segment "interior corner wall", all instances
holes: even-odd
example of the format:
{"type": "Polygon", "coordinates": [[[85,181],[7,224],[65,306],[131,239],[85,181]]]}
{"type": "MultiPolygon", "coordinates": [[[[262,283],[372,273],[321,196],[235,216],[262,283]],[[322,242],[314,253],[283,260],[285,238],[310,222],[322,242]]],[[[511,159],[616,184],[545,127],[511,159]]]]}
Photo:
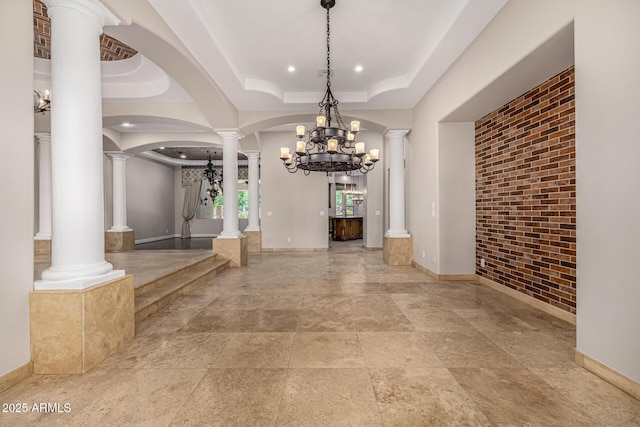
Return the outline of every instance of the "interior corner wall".
{"type": "MultiPolygon", "coordinates": [[[[411,200],[408,211],[408,223],[414,239],[414,255],[424,248],[429,255],[436,255],[438,243],[438,226],[429,215],[431,202],[437,201],[439,178],[437,124],[517,65],[532,52],[572,23],[574,28],[576,82],[575,87],[576,113],[576,242],[578,262],[577,271],[577,350],[635,381],[640,383],[640,342],[637,338],[637,329],[640,324],[640,289],[636,267],[640,254],[640,201],[637,190],[640,174],[637,164],[640,152],[637,136],[640,132],[640,105],[637,101],[640,97],[640,57],[630,53],[640,51],[640,28],[635,21],[640,14],[640,3],[635,0],[608,2],[569,0],[520,0],[508,2],[504,7],[414,109],[413,128],[409,136],[410,154],[407,159],[408,196],[411,200]]],[[[463,121],[477,120],[505,101],[463,121]]],[[[513,100],[520,93],[506,94],[513,100]]]]}
{"type": "Polygon", "coordinates": [[[638,138],[640,134],[640,55],[640,27],[637,22],[640,11],[640,3],[636,0],[617,0],[613,2],[581,1],[575,17],[575,52],[576,146],[578,288],[577,301],[577,350],[640,383],[640,339],[638,333],[640,325],[640,286],[638,278],[638,261],[640,257],[640,194],[637,187],[640,182],[640,146],[638,138]]]}
{"type": "Polygon", "coordinates": [[[150,239],[175,234],[175,210],[174,167],[136,157],[132,157],[126,160],[126,175],[127,225],[134,230],[136,240],[150,239]]]}
{"type": "Polygon", "coordinates": [[[0,360],[0,377],[30,363],[29,293],[33,288],[34,242],[34,115],[32,111],[33,70],[33,20],[32,2],[22,1],[2,1],[0,5],[0,39],[8,41],[3,48],[3,59],[0,63],[0,90],[3,106],[0,116],[0,148],[3,154],[0,158],[0,197],[3,207],[0,211],[0,339],[3,344],[0,360]]]}
{"type": "Polygon", "coordinates": [[[475,246],[476,226],[475,203],[475,169],[474,144],[475,128],[474,123],[454,123],[440,122],[438,128],[438,141],[439,185],[438,190],[440,205],[436,213],[439,218],[439,257],[438,270],[439,274],[475,274],[475,246]]]}
{"type": "Polygon", "coordinates": [[[293,144],[290,132],[262,132],[261,137],[261,225],[263,249],[316,249],[328,247],[328,205],[328,179],[326,174],[312,172],[306,177],[302,171],[292,174],[285,169],[279,157],[280,147],[293,144]]]}

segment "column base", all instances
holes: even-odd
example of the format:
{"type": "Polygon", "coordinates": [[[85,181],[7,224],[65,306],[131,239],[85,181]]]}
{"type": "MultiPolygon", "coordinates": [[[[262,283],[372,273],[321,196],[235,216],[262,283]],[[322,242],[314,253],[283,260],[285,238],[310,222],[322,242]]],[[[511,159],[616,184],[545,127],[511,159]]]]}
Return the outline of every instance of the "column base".
{"type": "Polygon", "coordinates": [[[217,254],[221,257],[230,260],[230,267],[240,267],[248,265],[248,239],[245,235],[238,238],[217,238],[213,239],[213,252],[217,254]]]}
{"type": "Polygon", "coordinates": [[[383,241],[383,257],[385,264],[395,266],[412,266],[412,251],[413,247],[412,242],[412,237],[392,237],[384,236],[383,241]]]}
{"type": "Polygon", "coordinates": [[[49,239],[36,239],[38,238],[34,239],[34,255],[51,255],[51,240],[49,239]]]}
{"type": "Polygon", "coordinates": [[[65,290],[31,291],[30,296],[30,321],[31,353],[35,374],[83,374],[107,358],[125,344],[133,340],[135,333],[134,308],[134,275],[128,275],[121,278],[82,290],[65,290]]]}
{"type": "Polygon", "coordinates": [[[248,253],[262,252],[261,231],[259,230],[251,231],[246,229],[243,233],[247,238],[248,244],[248,253]]]}
{"type": "Polygon", "coordinates": [[[135,249],[135,234],[134,230],[130,230],[126,231],[109,231],[105,232],[105,252],[110,253],[117,253],[131,251],[135,249]]]}

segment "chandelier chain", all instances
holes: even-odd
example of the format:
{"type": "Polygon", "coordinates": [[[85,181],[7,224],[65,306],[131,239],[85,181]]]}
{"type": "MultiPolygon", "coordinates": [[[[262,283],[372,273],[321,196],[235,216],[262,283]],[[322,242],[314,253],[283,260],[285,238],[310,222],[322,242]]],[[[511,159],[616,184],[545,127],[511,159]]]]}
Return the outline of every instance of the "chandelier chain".
{"type": "Polygon", "coordinates": [[[331,9],[327,8],[327,87],[330,88],[331,84],[330,78],[331,74],[330,63],[330,10],[331,9]]]}

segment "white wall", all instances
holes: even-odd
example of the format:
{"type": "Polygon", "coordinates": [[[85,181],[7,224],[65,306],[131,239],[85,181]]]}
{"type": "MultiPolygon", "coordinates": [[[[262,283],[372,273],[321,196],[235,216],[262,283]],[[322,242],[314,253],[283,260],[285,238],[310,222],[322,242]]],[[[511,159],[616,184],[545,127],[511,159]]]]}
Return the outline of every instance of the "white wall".
{"type": "Polygon", "coordinates": [[[328,248],[328,182],[326,174],[314,172],[307,176],[301,171],[291,175],[283,166],[279,156],[281,146],[291,146],[295,141],[288,132],[264,132],[260,134],[261,148],[261,175],[262,213],[261,224],[263,248],[328,248]],[[324,216],[319,215],[324,211],[324,216]]]}
{"type": "MultiPolygon", "coordinates": [[[[364,206],[364,246],[370,248],[382,248],[383,244],[384,226],[383,220],[384,216],[384,187],[383,183],[384,173],[384,158],[375,165],[374,169],[365,175],[366,191],[364,206]]],[[[383,154],[384,138],[381,133],[364,131],[358,135],[358,139],[365,142],[365,146],[367,151],[371,149],[379,149],[383,154]]]]}
{"type": "Polygon", "coordinates": [[[146,239],[175,234],[175,216],[174,168],[142,158],[132,157],[126,160],[127,211],[127,225],[134,229],[136,240],[146,239]]]}
{"type": "MultiPolygon", "coordinates": [[[[437,261],[439,274],[475,274],[475,154],[475,124],[471,123],[440,123],[438,129],[439,181],[438,192],[440,204],[435,214],[438,219],[439,243],[437,261]]],[[[414,256],[422,258],[421,253],[414,256]]]]}
{"type": "MultiPolygon", "coordinates": [[[[640,3],[635,0],[619,0],[612,2],[567,0],[560,2],[552,0],[521,0],[509,2],[457,61],[414,109],[414,127],[409,137],[407,152],[408,196],[408,226],[414,238],[414,256],[426,250],[427,263],[418,257],[416,261],[440,274],[439,265],[430,261],[445,245],[446,230],[438,227],[437,218],[430,218],[431,203],[436,202],[437,211],[442,214],[441,204],[448,210],[467,209],[471,202],[440,193],[444,170],[451,166],[446,153],[440,156],[443,145],[439,143],[438,123],[491,85],[493,97],[484,97],[486,102],[474,106],[487,109],[465,117],[462,121],[473,121],[521,94],[523,90],[510,91],[520,82],[513,78],[501,91],[498,83],[511,69],[528,60],[527,56],[574,22],[576,81],[577,245],[577,350],[640,383],[640,340],[637,333],[640,322],[640,292],[635,265],[640,255],[640,201],[637,189],[640,173],[637,163],[640,147],[638,143],[640,106],[637,102],[639,92],[640,58],[632,53],[640,50],[640,28],[635,21],[640,14],[640,3]]],[[[541,82],[563,69],[555,69],[542,58],[537,58],[537,66],[524,71],[520,80],[530,79],[532,74],[541,82]]],[[[450,257],[446,264],[455,265],[459,260],[450,257]]],[[[537,82],[526,82],[530,89],[537,82]]]]}
{"type": "Polygon", "coordinates": [[[640,255],[640,167],[638,163],[640,156],[640,103],[640,27],[638,23],[640,4],[637,0],[617,0],[613,2],[587,2],[576,10],[575,37],[576,102],[577,262],[577,349],[640,383],[640,283],[637,266],[640,255]]]}
{"type": "Polygon", "coordinates": [[[34,183],[34,115],[32,111],[33,41],[32,2],[20,1],[2,1],[0,5],[0,39],[11,42],[4,43],[2,60],[0,64],[0,92],[2,99],[0,115],[0,150],[3,154],[0,158],[0,198],[3,207],[0,211],[0,289],[0,341],[4,344],[0,356],[0,377],[30,362],[29,315],[29,292],[33,289],[34,183]]]}

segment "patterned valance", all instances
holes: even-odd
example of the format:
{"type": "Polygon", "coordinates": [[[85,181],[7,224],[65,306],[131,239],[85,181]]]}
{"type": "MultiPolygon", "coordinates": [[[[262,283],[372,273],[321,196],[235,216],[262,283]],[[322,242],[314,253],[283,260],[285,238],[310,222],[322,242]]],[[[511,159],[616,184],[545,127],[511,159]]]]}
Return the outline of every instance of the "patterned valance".
{"type": "MultiPolygon", "coordinates": [[[[204,170],[207,168],[196,166],[197,167],[189,166],[182,166],[182,186],[189,186],[193,185],[196,180],[200,180],[204,179],[204,170]]],[[[248,167],[238,165],[238,180],[248,180],[248,167]]],[[[220,167],[214,167],[213,170],[218,170],[223,169],[220,167]]]]}

